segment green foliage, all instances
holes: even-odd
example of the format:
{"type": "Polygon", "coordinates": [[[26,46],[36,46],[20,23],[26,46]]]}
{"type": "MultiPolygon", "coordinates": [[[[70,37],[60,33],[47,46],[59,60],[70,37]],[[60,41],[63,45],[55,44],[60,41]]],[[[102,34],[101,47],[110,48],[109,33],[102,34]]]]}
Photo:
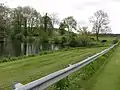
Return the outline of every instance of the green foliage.
{"type": "Polygon", "coordinates": [[[90,41],[89,37],[85,36],[79,36],[79,38],[78,38],[80,46],[85,46],[89,45],[90,41]]]}
{"type": "Polygon", "coordinates": [[[58,37],[53,37],[53,44],[58,45],[60,44],[60,38],[58,37]]]}
{"type": "Polygon", "coordinates": [[[15,39],[20,40],[22,42],[24,42],[26,40],[24,35],[21,33],[15,35],[15,39]]]}
{"type": "Polygon", "coordinates": [[[65,48],[67,45],[68,38],[64,36],[62,38],[61,36],[60,44],[62,48],[65,48]]]}
{"type": "Polygon", "coordinates": [[[75,37],[71,37],[69,42],[69,46],[74,47],[78,46],[78,45],[79,41],[78,43],[75,37]]]}
{"type": "Polygon", "coordinates": [[[70,82],[67,76],[66,78],[65,78],[61,80],[55,84],[55,88],[58,90],[66,90],[69,86],[69,82],[70,82]]]}
{"type": "MultiPolygon", "coordinates": [[[[5,37],[6,39],[11,37],[12,45],[15,50],[13,50],[16,54],[18,48],[21,53],[20,53],[16,55],[21,55],[24,53],[25,56],[27,52],[27,45],[30,44],[31,44],[32,47],[31,48],[37,47],[38,48],[35,53],[39,52],[40,47],[42,47],[39,45],[42,45],[43,50],[50,50],[51,46],[51,43],[53,46],[53,44],[60,47],[60,48],[79,47],[85,47],[93,44],[91,44],[91,40],[89,39],[91,34],[88,29],[88,27],[83,27],[78,29],[79,34],[74,33],[73,29],[74,30],[77,31],[77,22],[72,15],[65,18],[60,22],[59,27],[60,28],[55,28],[54,26],[59,23],[58,20],[54,14],[52,16],[47,13],[46,14],[42,16],[37,10],[31,7],[27,6],[22,7],[20,6],[16,8],[8,8],[8,7],[1,4],[1,13],[6,13],[6,15],[1,14],[0,17],[1,18],[0,21],[3,22],[4,20],[4,23],[0,23],[0,28],[3,28],[1,29],[0,30],[0,39],[4,40],[5,37]],[[24,46],[23,47],[24,50],[21,50],[21,44],[22,42],[24,46]],[[19,41],[19,43],[16,43],[12,41],[19,41]],[[4,31],[4,35],[3,33],[4,31]]],[[[1,50],[4,51],[6,50],[2,50],[4,47],[5,46],[3,41],[2,40],[1,46],[1,50]]],[[[33,50],[30,52],[33,53],[33,50]]],[[[29,49],[28,51],[30,51],[29,49]]]]}
{"type": "Polygon", "coordinates": [[[118,38],[117,38],[111,42],[113,43],[111,44],[116,44],[118,42],[118,38]]]}
{"type": "Polygon", "coordinates": [[[35,37],[29,36],[27,39],[28,43],[32,44],[35,40],[35,37]]]}

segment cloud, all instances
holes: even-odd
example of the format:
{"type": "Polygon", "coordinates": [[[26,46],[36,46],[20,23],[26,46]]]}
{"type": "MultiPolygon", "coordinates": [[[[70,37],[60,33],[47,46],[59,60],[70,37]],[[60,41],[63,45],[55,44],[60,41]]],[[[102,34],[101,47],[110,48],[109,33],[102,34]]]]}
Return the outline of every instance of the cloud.
{"type": "Polygon", "coordinates": [[[79,22],[78,20],[78,25],[88,25],[88,23],[84,20],[80,20],[79,22]]]}
{"type": "Polygon", "coordinates": [[[93,15],[93,13],[100,9],[101,9],[108,13],[109,16],[111,21],[111,26],[114,34],[115,33],[120,33],[119,21],[120,15],[120,11],[118,10],[120,7],[120,0],[0,0],[1,1],[6,1],[9,6],[12,7],[17,7],[19,5],[23,6],[28,5],[29,5],[36,9],[42,14],[44,11],[44,13],[48,12],[49,13],[54,13],[52,12],[58,13],[58,15],[60,19],[61,20],[66,17],[69,16],[75,16],[73,17],[77,20],[78,24],[83,25],[87,25],[89,24],[88,19],[89,17],[93,15]]]}
{"type": "Polygon", "coordinates": [[[76,5],[75,7],[74,5],[74,9],[79,10],[84,10],[85,8],[84,7],[80,5],[76,5]]]}
{"type": "Polygon", "coordinates": [[[96,6],[101,4],[103,2],[98,1],[90,2],[91,1],[83,3],[83,6],[96,6]]]}
{"type": "Polygon", "coordinates": [[[120,2],[120,0],[110,0],[113,2],[120,2]]]}

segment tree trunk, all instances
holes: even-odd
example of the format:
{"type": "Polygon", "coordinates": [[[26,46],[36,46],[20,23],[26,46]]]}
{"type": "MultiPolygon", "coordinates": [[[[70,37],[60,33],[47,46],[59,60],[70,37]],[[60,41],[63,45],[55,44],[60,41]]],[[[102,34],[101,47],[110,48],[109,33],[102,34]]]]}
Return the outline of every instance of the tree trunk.
{"type": "Polygon", "coordinates": [[[27,42],[24,42],[24,55],[26,55],[27,49],[27,42]]]}
{"type": "Polygon", "coordinates": [[[4,41],[1,41],[0,44],[1,44],[0,47],[1,45],[0,50],[0,55],[3,55],[4,51],[4,41]]]}
{"type": "Polygon", "coordinates": [[[21,54],[21,42],[18,40],[16,39],[12,41],[13,47],[15,52],[15,56],[20,56],[21,54]]]}
{"type": "Polygon", "coordinates": [[[25,19],[24,23],[25,27],[24,25],[24,34],[26,41],[25,39],[24,46],[24,55],[26,55],[27,49],[27,19],[25,17],[24,21],[25,19]]]}
{"type": "Polygon", "coordinates": [[[100,34],[96,33],[96,40],[99,41],[99,35],[100,34]]]}

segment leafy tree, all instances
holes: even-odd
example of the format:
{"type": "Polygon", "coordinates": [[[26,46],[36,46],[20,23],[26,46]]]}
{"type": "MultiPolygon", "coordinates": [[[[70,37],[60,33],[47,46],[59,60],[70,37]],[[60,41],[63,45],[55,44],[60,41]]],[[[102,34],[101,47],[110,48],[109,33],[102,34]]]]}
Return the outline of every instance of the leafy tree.
{"type": "Polygon", "coordinates": [[[13,39],[21,40],[19,41],[24,42],[24,55],[26,55],[27,45],[27,43],[30,43],[28,42],[32,40],[28,40],[28,38],[30,39],[39,34],[40,21],[41,15],[33,8],[26,6],[24,7],[18,7],[12,10],[11,17],[12,15],[12,19],[13,33],[12,32],[13,39]]]}
{"type": "Polygon", "coordinates": [[[99,40],[98,35],[99,37],[99,33],[104,33],[110,31],[110,27],[107,25],[110,23],[109,18],[107,14],[107,12],[106,14],[103,10],[99,10],[93,14],[95,15],[90,18],[90,23],[94,24],[93,25],[93,30],[91,31],[96,33],[96,37],[97,41],[99,40]]]}
{"type": "Polygon", "coordinates": [[[65,27],[65,22],[61,22],[59,27],[59,31],[60,35],[64,35],[65,33],[65,29],[66,25],[65,27]]]}
{"type": "Polygon", "coordinates": [[[74,20],[73,16],[70,16],[68,17],[63,20],[67,29],[68,29],[69,35],[70,37],[70,32],[73,32],[73,29],[76,30],[77,23],[75,19],[74,20]]]}
{"type": "Polygon", "coordinates": [[[8,23],[9,19],[9,16],[8,18],[9,12],[9,8],[7,7],[2,3],[0,3],[0,47],[1,45],[0,50],[1,55],[4,51],[4,47],[5,39],[8,35],[8,29],[9,21],[8,23]]]}
{"type": "Polygon", "coordinates": [[[42,18],[42,25],[44,28],[44,32],[46,32],[50,33],[49,29],[50,31],[53,27],[51,19],[48,15],[47,12],[42,18]]]}

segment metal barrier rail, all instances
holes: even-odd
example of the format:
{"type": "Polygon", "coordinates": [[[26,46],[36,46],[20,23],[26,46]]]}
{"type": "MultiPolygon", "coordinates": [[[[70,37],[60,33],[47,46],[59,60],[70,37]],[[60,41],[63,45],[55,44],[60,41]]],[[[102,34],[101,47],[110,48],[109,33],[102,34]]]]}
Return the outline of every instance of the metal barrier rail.
{"type": "Polygon", "coordinates": [[[115,47],[115,46],[119,43],[115,44],[104,50],[99,53],[96,54],[90,57],[89,57],[86,59],[78,63],[71,65],[68,67],[55,72],[48,75],[39,79],[24,85],[23,85],[20,83],[16,83],[14,86],[14,90],[43,90],[55,83],[69,75],[74,72],[90,63],[95,60],[101,56],[105,54],[110,50],[115,47]]]}

